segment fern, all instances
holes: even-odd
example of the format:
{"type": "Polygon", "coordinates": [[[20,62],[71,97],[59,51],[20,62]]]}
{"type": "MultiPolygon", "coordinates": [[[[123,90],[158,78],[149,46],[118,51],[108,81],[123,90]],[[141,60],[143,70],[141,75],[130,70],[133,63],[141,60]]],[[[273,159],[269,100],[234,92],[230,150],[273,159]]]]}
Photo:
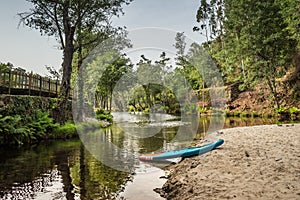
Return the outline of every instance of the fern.
{"type": "Polygon", "coordinates": [[[53,123],[53,119],[49,117],[49,112],[42,112],[38,110],[34,112],[31,116],[23,120],[20,115],[10,116],[4,116],[0,115],[0,145],[22,145],[26,143],[31,143],[46,137],[46,134],[51,132],[59,126],[53,123]]]}
{"type": "Polygon", "coordinates": [[[2,118],[2,116],[0,116],[0,133],[2,136],[3,141],[0,143],[17,145],[22,145],[26,140],[30,139],[30,131],[26,128],[28,127],[23,126],[21,122],[21,117],[18,115],[14,116],[6,116],[2,118]]]}

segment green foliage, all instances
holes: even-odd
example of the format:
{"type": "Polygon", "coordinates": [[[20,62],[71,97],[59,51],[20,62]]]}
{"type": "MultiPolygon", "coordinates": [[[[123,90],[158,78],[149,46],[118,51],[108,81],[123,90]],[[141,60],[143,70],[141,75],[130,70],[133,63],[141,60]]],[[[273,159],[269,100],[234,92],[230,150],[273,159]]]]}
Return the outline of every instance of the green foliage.
{"type": "Polygon", "coordinates": [[[64,125],[60,126],[59,126],[56,128],[54,130],[51,134],[51,138],[57,138],[55,139],[61,138],[65,139],[66,138],[73,138],[76,134],[77,136],[77,129],[74,123],[68,122],[67,121],[64,125]]]}
{"type": "Polygon", "coordinates": [[[245,111],[240,113],[240,117],[243,117],[248,118],[252,115],[251,114],[245,111]]]}
{"type": "Polygon", "coordinates": [[[138,83],[133,83],[129,91],[133,91],[128,95],[129,99],[129,105],[131,105],[131,110],[149,112],[160,112],[164,111],[168,113],[174,113],[179,112],[178,99],[187,97],[179,97],[179,91],[183,84],[174,84],[177,78],[181,76],[176,76],[180,74],[178,72],[176,75],[169,63],[170,58],[168,58],[166,52],[161,52],[159,59],[154,62],[143,55],[141,55],[141,60],[137,64],[137,69],[132,72],[134,79],[138,83]]]}
{"type": "Polygon", "coordinates": [[[129,104],[129,108],[128,108],[130,112],[135,112],[135,110],[134,106],[130,105],[129,104]]]}
{"type": "MultiPolygon", "coordinates": [[[[116,28],[112,26],[111,20],[113,16],[118,16],[123,13],[122,5],[127,5],[133,0],[116,0],[111,3],[108,1],[93,0],[85,1],[74,0],[62,1],[27,0],[27,2],[31,3],[32,7],[29,11],[18,14],[22,23],[27,26],[34,29],[38,29],[42,35],[55,36],[60,45],[61,50],[64,52],[62,67],[63,72],[62,81],[66,84],[62,84],[60,91],[62,98],[60,99],[57,118],[56,121],[63,123],[67,121],[68,117],[66,110],[69,95],[72,71],[74,67],[72,66],[74,53],[78,53],[78,61],[76,66],[79,70],[82,66],[84,54],[83,56],[83,50],[92,49],[105,40],[111,35],[120,34],[120,30],[124,28],[116,28]],[[91,34],[86,33],[93,33],[91,38],[91,34]]],[[[80,105],[82,108],[83,98],[81,92],[83,88],[81,87],[79,92],[80,96],[80,105]]],[[[80,113],[80,118],[82,118],[82,113],[80,113]]]]}
{"type": "Polygon", "coordinates": [[[277,0],[280,6],[280,12],[282,15],[284,19],[284,21],[287,25],[286,30],[287,31],[291,33],[290,38],[298,41],[298,50],[300,46],[299,40],[300,42],[300,35],[299,16],[299,11],[300,5],[299,1],[295,0],[277,0]]]}
{"type": "MultiPolygon", "coordinates": [[[[171,108],[168,106],[162,106],[164,107],[160,110],[164,110],[168,113],[170,113],[171,108]]],[[[172,111],[177,111],[178,109],[174,106],[177,104],[173,105],[172,106],[172,111]]]]}
{"type": "Polygon", "coordinates": [[[47,112],[49,110],[53,109],[57,100],[58,99],[33,96],[27,96],[19,95],[21,96],[13,95],[14,96],[8,95],[3,95],[0,100],[0,101],[4,102],[5,106],[1,107],[0,108],[0,113],[4,116],[11,116],[20,115],[23,120],[30,119],[34,116],[38,109],[39,110],[43,112],[47,112]]]}
{"type": "Polygon", "coordinates": [[[300,109],[296,107],[291,107],[293,108],[288,109],[288,112],[291,114],[299,113],[300,111],[300,109]]]}
{"type": "Polygon", "coordinates": [[[37,139],[45,137],[47,133],[51,133],[54,129],[58,127],[58,124],[54,124],[53,119],[49,117],[49,113],[47,112],[43,112],[39,110],[32,116],[32,118],[27,121],[30,121],[27,126],[30,130],[35,133],[35,138],[37,139]]]}
{"type": "Polygon", "coordinates": [[[13,66],[13,64],[9,63],[9,62],[5,64],[6,63],[1,63],[0,61],[0,70],[11,70],[11,69],[13,66]]]}
{"type": "MultiPolygon", "coordinates": [[[[133,66],[129,63],[129,59],[116,50],[112,49],[105,53],[97,56],[91,63],[87,65],[86,73],[87,79],[86,77],[87,82],[84,84],[85,88],[86,94],[84,94],[91,102],[95,102],[91,99],[95,98],[96,102],[95,104],[101,108],[111,110],[113,90],[121,77],[126,76],[126,73],[130,72],[133,66]],[[99,78],[99,74],[101,74],[100,81],[99,78]],[[95,94],[94,96],[90,96],[90,94],[95,94]]],[[[124,88],[125,92],[128,88],[124,88]]],[[[130,81],[130,78],[126,79],[130,81]]]]}
{"type": "Polygon", "coordinates": [[[208,111],[206,107],[197,106],[197,110],[202,114],[203,113],[207,113],[207,111],[208,111]]]}
{"type": "Polygon", "coordinates": [[[201,25],[198,27],[194,27],[193,30],[196,31],[200,31],[201,34],[205,36],[207,41],[216,37],[223,34],[224,30],[223,28],[224,18],[224,9],[223,11],[224,4],[224,0],[201,0],[199,10],[198,8],[196,16],[197,22],[201,25]]]}
{"type": "Polygon", "coordinates": [[[196,17],[200,25],[193,30],[197,31],[206,36],[207,40],[203,46],[208,50],[220,69],[225,80],[228,84],[236,82],[241,82],[241,90],[251,88],[257,84],[264,82],[269,88],[275,103],[278,109],[281,103],[278,94],[278,82],[276,79],[283,77],[292,66],[292,58],[299,52],[300,46],[300,30],[299,21],[300,15],[299,11],[300,7],[299,1],[291,0],[267,0],[263,1],[257,0],[201,0],[200,4],[196,17]]]}
{"type": "Polygon", "coordinates": [[[0,142],[1,146],[3,144],[19,145],[23,144],[23,141],[27,141],[31,139],[33,135],[31,133],[30,135],[30,130],[25,128],[25,127],[20,126],[21,122],[21,118],[19,115],[13,116],[8,116],[2,117],[4,116],[0,115],[0,142]]]}
{"type": "Polygon", "coordinates": [[[253,118],[260,117],[260,114],[255,111],[252,111],[251,114],[252,119],[253,118]]]}
{"type": "Polygon", "coordinates": [[[54,129],[58,127],[58,125],[53,123],[53,119],[49,117],[47,112],[42,112],[39,110],[35,111],[30,118],[23,118],[19,115],[9,116],[2,117],[4,116],[0,115],[0,145],[15,145],[19,146],[25,144],[36,142],[43,138],[47,138],[49,133],[51,133],[54,129]]]}
{"type": "Polygon", "coordinates": [[[101,122],[83,122],[79,124],[76,124],[76,129],[78,133],[90,131],[96,130],[100,128],[102,128],[102,126],[101,122]]]}
{"type": "Polygon", "coordinates": [[[98,120],[105,121],[112,123],[113,121],[113,117],[110,112],[107,111],[103,109],[99,109],[97,110],[96,111],[96,117],[98,120]]]}
{"type": "Polygon", "coordinates": [[[275,113],[284,113],[289,109],[285,108],[287,107],[281,106],[278,108],[274,109],[275,113]]]}

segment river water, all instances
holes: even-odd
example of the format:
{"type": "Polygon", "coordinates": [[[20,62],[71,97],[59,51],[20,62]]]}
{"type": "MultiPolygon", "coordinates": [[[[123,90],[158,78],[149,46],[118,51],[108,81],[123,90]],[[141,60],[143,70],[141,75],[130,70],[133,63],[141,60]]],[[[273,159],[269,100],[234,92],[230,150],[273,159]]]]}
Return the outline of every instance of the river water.
{"type": "MultiPolygon", "coordinates": [[[[161,197],[153,191],[154,188],[161,187],[165,181],[162,177],[166,175],[161,166],[140,162],[137,156],[158,150],[163,151],[176,149],[189,146],[192,142],[191,137],[176,139],[176,135],[181,131],[188,132],[194,132],[192,138],[203,138],[209,130],[210,118],[202,117],[197,121],[198,126],[192,127],[193,119],[183,119],[179,116],[173,116],[165,114],[156,114],[148,115],[142,114],[114,113],[114,123],[111,127],[90,133],[86,133],[86,135],[100,135],[103,140],[107,141],[108,146],[103,145],[96,150],[88,146],[85,140],[76,139],[65,141],[57,141],[45,142],[31,147],[16,149],[0,149],[0,199],[103,199],[107,200],[112,199],[132,199],[136,200],[143,199],[161,199],[161,197]],[[113,162],[107,161],[107,157],[117,158],[119,157],[123,159],[117,167],[113,162]]],[[[223,127],[227,128],[229,127],[244,126],[275,123],[274,119],[263,119],[257,118],[253,119],[227,118],[223,127]]]]}

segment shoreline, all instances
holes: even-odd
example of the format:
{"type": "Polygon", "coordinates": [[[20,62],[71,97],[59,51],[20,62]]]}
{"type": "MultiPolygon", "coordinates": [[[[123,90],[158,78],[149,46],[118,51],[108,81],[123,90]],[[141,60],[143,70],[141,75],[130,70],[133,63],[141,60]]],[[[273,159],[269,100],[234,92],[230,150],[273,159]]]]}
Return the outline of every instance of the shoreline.
{"type": "Polygon", "coordinates": [[[167,199],[177,200],[190,199],[289,199],[296,199],[300,198],[300,124],[286,124],[282,125],[265,125],[246,127],[242,127],[223,129],[217,134],[211,134],[212,140],[221,139],[225,139],[224,144],[217,149],[203,155],[186,159],[179,163],[169,167],[170,174],[167,181],[162,188],[155,189],[161,196],[167,199]]]}

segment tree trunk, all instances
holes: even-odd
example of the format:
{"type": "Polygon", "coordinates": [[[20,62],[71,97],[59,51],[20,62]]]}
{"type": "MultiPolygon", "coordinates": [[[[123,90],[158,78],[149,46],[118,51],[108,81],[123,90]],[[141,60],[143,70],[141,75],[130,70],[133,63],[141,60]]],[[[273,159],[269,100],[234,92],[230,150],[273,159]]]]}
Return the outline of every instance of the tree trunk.
{"type": "MultiPolygon", "coordinates": [[[[77,95],[77,113],[76,120],[79,122],[83,122],[84,110],[84,100],[83,89],[84,85],[83,76],[85,74],[84,72],[84,68],[82,68],[83,60],[83,55],[82,48],[83,43],[82,38],[82,18],[80,14],[78,14],[78,23],[77,30],[78,48],[77,53],[78,51],[77,66],[77,90],[78,88],[77,95]]],[[[83,9],[82,8],[82,3],[80,0],[78,3],[79,10],[83,9]]]]}
{"type": "Polygon", "coordinates": [[[72,63],[74,51],[74,43],[73,45],[74,38],[75,28],[71,26],[69,19],[68,9],[68,5],[66,5],[63,12],[64,12],[63,22],[64,24],[65,42],[65,46],[63,54],[63,65],[62,63],[63,73],[61,87],[60,95],[61,95],[58,101],[58,113],[56,116],[56,122],[63,124],[69,119],[68,113],[71,113],[71,107],[68,107],[68,101],[70,96],[71,86],[70,82],[71,78],[72,70],[72,63]]]}
{"type": "Polygon", "coordinates": [[[111,112],[112,108],[112,98],[113,92],[113,88],[111,85],[110,90],[110,101],[109,99],[110,103],[109,108],[109,112],[111,112]]]}
{"type": "Polygon", "coordinates": [[[77,108],[77,120],[78,122],[82,122],[83,120],[83,114],[84,116],[83,108],[84,110],[83,106],[84,102],[83,97],[83,85],[84,83],[83,78],[84,70],[85,69],[81,68],[83,62],[82,49],[82,42],[80,37],[78,52],[78,76],[77,81],[78,87],[78,94],[77,98],[78,103],[77,108]]]}
{"type": "Polygon", "coordinates": [[[66,42],[66,47],[64,53],[63,70],[63,74],[60,93],[61,95],[59,99],[58,108],[59,109],[58,112],[59,112],[57,120],[60,124],[64,124],[68,119],[68,112],[69,114],[71,108],[68,108],[68,101],[70,96],[71,86],[70,82],[71,78],[72,69],[73,49],[73,42],[70,43],[72,44],[67,44],[66,42]]]}
{"type": "Polygon", "coordinates": [[[242,70],[244,82],[246,82],[246,75],[245,70],[244,59],[241,60],[242,70]]]}
{"type": "Polygon", "coordinates": [[[270,77],[267,77],[267,82],[271,91],[271,93],[272,93],[274,97],[274,101],[277,109],[281,108],[280,107],[280,103],[279,102],[277,90],[276,85],[275,79],[273,80],[272,81],[270,77]]]}
{"type": "Polygon", "coordinates": [[[146,100],[147,104],[146,102],[148,108],[151,108],[152,105],[150,97],[150,84],[146,84],[148,85],[143,85],[143,88],[146,94],[146,100]]]}

